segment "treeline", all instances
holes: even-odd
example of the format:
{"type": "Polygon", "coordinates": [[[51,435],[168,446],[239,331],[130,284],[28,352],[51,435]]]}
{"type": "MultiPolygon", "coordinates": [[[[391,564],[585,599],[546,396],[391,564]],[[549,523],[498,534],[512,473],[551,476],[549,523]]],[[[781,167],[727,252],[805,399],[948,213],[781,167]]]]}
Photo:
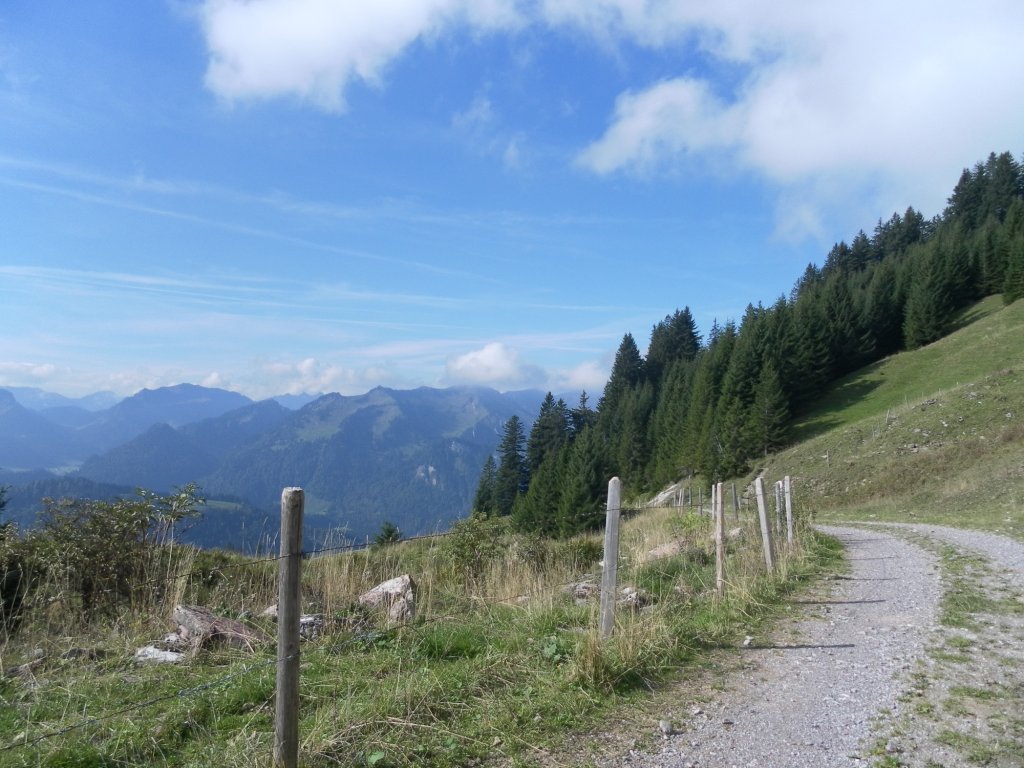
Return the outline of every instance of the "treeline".
{"type": "Polygon", "coordinates": [[[687,307],[653,326],[645,359],[631,334],[626,333],[618,349],[609,380],[596,410],[590,408],[585,392],[574,408],[548,394],[528,437],[517,417],[508,421],[497,454],[485,464],[474,502],[474,515],[510,515],[516,529],[563,537],[599,525],[607,478],[617,475],[634,491],[658,489],[683,477],[697,475],[716,481],[744,473],[752,461],[785,445],[792,416],[808,406],[840,377],[895,352],[928,344],[948,332],[954,313],[980,298],[1001,292],[1007,304],[1024,296],[1024,171],[1010,153],[1004,152],[963,171],[942,214],[928,221],[912,208],[876,224],[871,236],[861,230],[850,241],[833,245],[822,266],[809,265],[790,293],[767,307],[748,305],[739,323],[714,324],[703,340],[687,307]]]}

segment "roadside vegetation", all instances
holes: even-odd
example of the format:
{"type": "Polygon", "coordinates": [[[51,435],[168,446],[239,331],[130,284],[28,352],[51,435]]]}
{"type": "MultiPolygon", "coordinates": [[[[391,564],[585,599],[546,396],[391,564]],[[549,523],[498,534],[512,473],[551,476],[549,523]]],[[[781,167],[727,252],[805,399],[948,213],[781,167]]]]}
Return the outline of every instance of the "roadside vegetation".
{"type": "MultiPolygon", "coordinates": [[[[615,633],[609,641],[598,638],[596,593],[602,542],[592,535],[557,541],[514,534],[505,520],[469,519],[444,536],[316,557],[304,562],[304,608],[327,619],[322,632],[302,646],[301,752],[303,765],[466,765],[483,759],[530,765],[566,730],[582,728],[662,684],[712,649],[735,645],[773,612],[788,593],[836,562],[836,549],[801,526],[799,543],[785,550],[777,574],[767,575],[753,520],[731,521],[727,597],[717,600],[714,590],[714,550],[708,518],[683,509],[646,509],[624,521],[619,584],[635,588],[635,607],[620,607],[615,633]],[[355,601],[363,591],[402,572],[411,574],[418,586],[416,619],[391,628],[355,601]]],[[[147,568],[131,575],[147,592],[113,589],[86,601],[81,579],[69,580],[67,565],[32,572],[4,631],[0,691],[0,764],[16,766],[206,765],[247,766],[270,760],[275,670],[273,642],[249,652],[212,647],[196,651],[182,665],[140,666],[133,661],[134,649],[166,634],[175,602],[198,602],[229,616],[241,616],[273,637],[274,626],[260,611],[275,602],[277,562],[176,547],[166,540],[147,545],[147,568]]],[[[6,540],[8,561],[19,547],[6,540]]],[[[115,510],[93,508],[92,515],[111,515],[115,510]]]]}

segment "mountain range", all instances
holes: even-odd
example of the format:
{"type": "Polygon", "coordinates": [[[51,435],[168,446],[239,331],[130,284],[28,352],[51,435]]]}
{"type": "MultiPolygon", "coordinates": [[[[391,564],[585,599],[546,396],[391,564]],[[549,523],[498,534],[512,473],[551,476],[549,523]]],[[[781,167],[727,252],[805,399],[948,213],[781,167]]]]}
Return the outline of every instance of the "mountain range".
{"type": "MultiPolygon", "coordinates": [[[[281,488],[298,485],[306,490],[306,527],[308,540],[341,530],[352,539],[374,535],[386,519],[409,535],[443,528],[468,512],[482,466],[497,445],[504,422],[514,414],[530,425],[544,393],[533,391],[506,393],[475,387],[403,390],[378,388],[360,396],[321,395],[292,411],[276,398],[256,402],[238,393],[186,384],[138,392],[107,407],[88,410],[83,402],[66,402],[37,390],[0,390],[0,468],[0,484],[10,486],[5,516],[29,526],[45,497],[80,496],[102,498],[131,493],[136,486],[163,493],[190,482],[198,483],[209,502],[202,521],[188,535],[204,545],[252,548],[253,542],[238,539],[244,524],[252,536],[274,530],[281,488]]],[[[87,403],[103,402],[100,395],[87,403]]]]}

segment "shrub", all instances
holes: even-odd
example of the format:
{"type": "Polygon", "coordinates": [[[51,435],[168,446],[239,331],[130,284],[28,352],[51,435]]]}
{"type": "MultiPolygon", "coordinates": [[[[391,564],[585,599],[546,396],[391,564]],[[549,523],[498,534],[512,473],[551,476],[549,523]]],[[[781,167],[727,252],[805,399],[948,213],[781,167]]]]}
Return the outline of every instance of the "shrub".
{"type": "Polygon", "coordinates": [[[18,555],[21,593],[29,585],[47,585],[68,596],[77,596],[84,614],[88,616],[105,606],[110,607],[125,597],[132,597],[141,586],[159,587],[159,577],[166,575],[167,563],[161,563],[163,553],[160,545],[168,541],[176,523],[198,516],[199,497],[195,486],[189,485],[166,497],[140,490],[136,498],[107,501],[63,499],[59,500],[44,499],[39,526],[23,540],[15,542],[13,549],[18,555]]]}

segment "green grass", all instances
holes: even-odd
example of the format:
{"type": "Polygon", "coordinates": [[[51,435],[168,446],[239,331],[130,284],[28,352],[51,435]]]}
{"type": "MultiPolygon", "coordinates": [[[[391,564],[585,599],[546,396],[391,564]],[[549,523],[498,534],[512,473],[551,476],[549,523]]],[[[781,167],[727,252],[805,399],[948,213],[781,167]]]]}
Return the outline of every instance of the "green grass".
{"type": "MultiPolygon", "coordinates": [[[[308,564],[309,594],[322,600],[329,582],[353,573],[374,579],[401,565],[439,568],[437,579],[426,584],[419,620],[395,631],[353,632],[340,628],[303,647],[301,670],[301,757],[303,766],[463,766],[482,759],[525,764],[568,732],[595,726],[617,708],[637,702],[713,648],[731,647],[778,610],[788,593],[838,565],[836,543],[808,533],[804,548],[787,562],[787,578],[764,576],[757,538],[734,548],[729,573],[735,587],[723,602],[709,590],[714,568],[707,520],[693,519],[680,526],[677,512],[656,512],[630,520],[623,528],[623,540],[645,552],[657,531],[685,530],[690,538],[681,555],[634,567],[635,555],[624,558],[619,581],[648,590],[654,605],[636,612],[621,610],[612,640],[603,641],[597,636],[595,603],[577,604],[563,588],[542,587],[530,601],[488,599],[485,574],[475,574],[468,592],[451,581],[466,574],[449,566],[463,553],[455,536],[436,547],[424,541],[308,564]]],[[[31,675],[0,682],[0,745],[18,745],[72,727],[66,732],[0,755],[2,766],[244,766],[268,763],[272,747],[275,661],[269,648],[252,655],[228,651],[204,652],[184,667],[137,667],[129,660],[133,647],[153,638],[156,625],[128,618],[104,640],[101,633],[89,641],[109,652],[100,661],[61,662],[59,653],[84,638],[48,638],[46,662],[31,675]]],[[[233,599],[245,598],[253,580],[244,568],[230,568],[212,585],[204,584],[201,594],[227,612],[233,599]]],[[[542,560],[569,559],[589,572],[592,547],[578,543],[550,545],[542,560]]],[[[30,659],[36,635],[3,645],[5,667],[30,659]]],[[[203,574],[221,564],[217,554],[200,558],[203,574]]],[[[258,585],[273,564],[255,565],[258,585]]],[[[544,575],[528,568],[523,578],[539,579],[544,575]]],[[[535,543],[526,543],[530,558],[536,557],[535,543]]],[[[527,586],[511,585],[513,595],[527,586]]]]}
{"type": "Polygon", "coordinates": [[[1024,359],[1024,300],[1003,308],[995,296],[967,311],[957,332],[927,347],[893,356],[844,379],[796,424],[794,434],[803,441],[765,461],[770,476],[792,474],[802,497],[822,518],[941,523],[998,531],[1024,539],[1024,359]]]}

